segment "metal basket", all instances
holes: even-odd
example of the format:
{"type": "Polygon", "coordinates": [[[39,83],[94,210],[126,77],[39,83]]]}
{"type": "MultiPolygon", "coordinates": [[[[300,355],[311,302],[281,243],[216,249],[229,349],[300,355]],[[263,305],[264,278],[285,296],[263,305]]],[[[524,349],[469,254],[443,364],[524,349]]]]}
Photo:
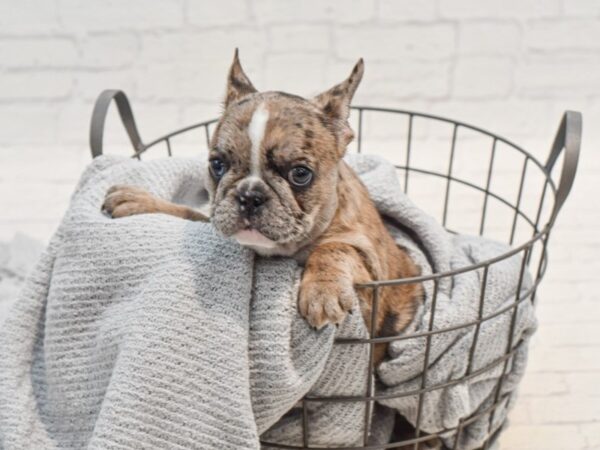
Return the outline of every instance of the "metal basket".
{"type": "MultiPolygon", "coordinates": [[[[487,414],[491,414],[490,424],[486,441],[482,448],[487,449],[496,439],[502,426],[492,426],[494,412],[511,394],[501,394],[510,359],[524,341],[515,342],[513,336],[517,307],[521,302],[528,301],[535,303],[537,290],[547,267],[547,245],[551,230],[573,184],[579,156],[581,133],[581,113],[565,111],[545,165],[521,147],[498,135],[461,122],[427,114],[394,109],[358,106],[353,108],[356,134],[355,151],[362,152],[371,145],[367,136],[368,118],[375,118],[377,124],[385,115],[388,124],[391,117],[399,117],[394,131],[403,130],[394,144],[403,161],[395,165],[403,178],[405,192],[415,176],[441,181],[443,191],[437,196],[441,202],[440,220],[447,229],[452,206],[451,191],[460,187],[480,196],[481,201],[474,212],[478,234],[488,236],[486,225],[492,202],[504,208],[509,213],[502,216],[509,218],[504,230],[511,250],[486,261],[447,272],[407,279],[373,281],[356,287],[373,291],[373,318],[377,313],[377,301],[380,287],[418,282],[433,284],[432,312],[428,331],[415,334],[390,337],[372,337],[368,339],[337,339],[336,345],[363,344],[370,347],[367,390],[364,396],[331,397],[305,397],[302,401],[303,446],[296,446],[262,442],[270,448],[303,449],[323,448],[309,445],[310,423],[307,405],[311,402],[366,402],[368,412],[380,397],[372,387],[374,344],[407,339],[426,338],[423,372],[419,391],[401,393],[396,396],[419,395],[415,438],[382,445],[368,445],[368,426],[364,426],[365,432],[363,446],[342,447],[348,449],[372,449],[393,448],[403,445],[416,450],[420,442],[451,433],[456,435],[454,449],[458,448],[460,434],[465,426],[487,414]],[[464,417],[457,427],[424,436],[420,431],[421,415],[424,394],[433,390],[447,388],[493,369],[500,364],[504,368],[495,389],[494,404],[470,417],[464,417]],[[480,271],[482,283],[478,318],[446,330],[433,330],[436,297],[441,279],[468,272],[480,271]],[[431,341],[433,334],[454,331],[462,328],[474,328],[474,337],[469,358],[467,375],[441,385],[427,385],[427,376],[431,341]],[[533,273],[533,286],[527,292],[516,295],[513,303],[503,310],[484,316],[483,311],[488,270],[492,265],[515,255],[521,255],[521,267],[517,293],[521,292],[521,286],[525,271],[533,273]],[[472,362],[481,324],[504,313],[513,315],[505,354],[484,368],[472,369],[472,362]],[[415,130],[421,124],[442,124],[450,130],[445,141],[436,140],[447,149],[448,159],[439,156],[429,160],[443,166],[443,170],[416,164],[414,156],[414,144],[424,137],[415,130]],[[476,138],[478,156],[485,155],[485,162],[476,172],[486,175],[478,183],[458,173],[457,155],[461,147],[460,135],[465,132],[476,138]],[[496,176],[516,188],[516,194],[512,200],[491,185],[496,176]],[[527,178],[535,175],[540,180],[539,185],[531,195],[524,195],[527,178]],[[512,170],[497,168],[501,152],[513,152],[509,160],[512,170]],[[552,171],[562,155],[562,169],[555,182],[552,171]],[[526,210],[525,201],[533,202],[533,206],[526,210]],[[526,237],[515,243],[517,235],[526,237]]],[[[123,124],[134,149],[133,157],[140,159],[150,148],[157,152],[161,146],[168,156],[173,156],[174,143],[182,134],[195,130],[203,134],[203,144],[208,148],[214,119],[192,125],[167,134],[147,143],[142,142],[128,99],[122,91],[106,90],[97,99],[91,122],[90,143],[93,158],[103,154],[103,135],[106,116],[111,102],[115,101],[123,124]]],[[[370,419],[366,413],[365,424],[370,419]]]]}

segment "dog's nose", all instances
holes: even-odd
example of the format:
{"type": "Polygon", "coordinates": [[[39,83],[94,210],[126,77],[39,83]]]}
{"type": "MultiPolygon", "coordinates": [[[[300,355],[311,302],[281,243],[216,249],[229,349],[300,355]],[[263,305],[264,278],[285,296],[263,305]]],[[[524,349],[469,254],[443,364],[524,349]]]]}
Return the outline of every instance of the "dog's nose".
{"type": "Polygon", "coordinates": [[[261,192],[257,190],[247,190],[242,192],[237,195],[237,199],[239,206],[241,212],[248,216],[252,215],[265,203],[267,199],[265,195],[261,192]]]}

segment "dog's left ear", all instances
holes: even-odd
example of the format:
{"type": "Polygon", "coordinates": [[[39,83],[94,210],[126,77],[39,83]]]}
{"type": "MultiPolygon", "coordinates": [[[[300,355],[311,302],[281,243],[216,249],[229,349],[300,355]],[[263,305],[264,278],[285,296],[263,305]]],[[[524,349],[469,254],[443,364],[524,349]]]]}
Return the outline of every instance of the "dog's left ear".
{"type": "Polygon", "coordinates": [[[364,63],[361,57],[354,67],[350,75],[347,79],[315,97],[313,101],[322,110],[325,117],[338,137],[338,141],[342,147],[342,154],[345,150],[345,147],[352,141],[354,134],[348,122],[351,101],[364,73],[364,63]]]}
{"type": "Polygon", "coordinates": [[[230,68],[227,81],[226,96],[225,94],[224,107],[226,108],[234,101],[246,95],[257,92],[257,91],[245,73],[240,63],[238,50],[236,47],[234,55],[234,59],[230,68]]]}

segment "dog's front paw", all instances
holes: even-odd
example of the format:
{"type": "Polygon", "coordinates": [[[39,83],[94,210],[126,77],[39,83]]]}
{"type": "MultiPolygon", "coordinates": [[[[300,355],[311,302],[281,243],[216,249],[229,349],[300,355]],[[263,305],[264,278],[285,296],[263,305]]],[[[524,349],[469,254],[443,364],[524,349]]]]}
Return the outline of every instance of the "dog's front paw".
{"type": "Polygon", "coordinates": [[[110,188],[107,193],[101,210],[106,211],[112,218],[119,218],[133,215],[156,212],[156,198],[146,191],[138,187],[123,185],[117,185],[110,188]]]}
{"type": "Polygon", "coordinates": [[[335,324],[340,324],[346,316],[347,312],[351,311],[357,300],[357,296],[353,284],[351,280],[341,279],[333,281],[323,280],[304,275],[301,283],[299,295],[299,309],[300,313],[308,322],[312,326],[319,329],[330,323],[335,324]]]}

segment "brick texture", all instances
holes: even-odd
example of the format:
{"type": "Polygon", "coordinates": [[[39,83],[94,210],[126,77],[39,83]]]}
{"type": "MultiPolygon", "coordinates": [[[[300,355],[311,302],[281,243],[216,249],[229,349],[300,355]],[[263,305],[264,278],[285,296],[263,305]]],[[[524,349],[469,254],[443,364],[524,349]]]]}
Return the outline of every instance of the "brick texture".
{"type": "MultiPolygon", "coordinates": [[[[309,96],[344,78],[359,57],[366,58],[366,74],[355,103],[412,109],[453,117],[491,130],[519,143],[543,161],[563,110],[574,109],[584,113],[584,135],[578,180],[552,235],[549,268],[540,291],[540,330],[533,343],[530,364],[511,424],[501,442],[502,449],[600,449],[600,358],[600,308],[597,296],[599,285],[600,219],[596,200],[600,176],[600,57],[600,2],[596,0],[346,0],[224,0],[217,2],[182,0],[80,2],[76,0],[0,0],[0,241],[20,231],[46,241],[62,215],[78,175],[89,160],[88,129],[93,102],[103,88],[122,88],[130,95],[143,139],[149,140],[167,131],[218,115],[226,74],[235,47],[239,47],[245,68],[258,89],[282,89],[309,96]]],[[[446,127],[414,124],[415,160],[445,171],[449,131],[446,127]]],[[[373,134],[380,153],[396,159],[406,136],[406,124],[391,116],[379,120],[365,119],[364,130],[373,134]]],[[[105,142],[108,153],[127,153],[127,138],[113,110],[107,122],[105,142]]],[[[468,227],[475,204],[457,188],[451,197],[458,226],[468,227]]],[[[456,170],[481,179],[484,159],[458,152],[456,170]]],[[[413,194],[424,192],[424,198],[439,199],[435,184],[413,180],[413,194]]],[[[189,154],[195,154],[203,135],[181,137],[189,154]]],[[[506,171],[496,182],[514,188],[506,171]]],[[[501,214],[488,226],[493,232],[506,217],[501,214]]],[[[514,160],[499,161],[498,165],[514,166],[514,160]]],[[[480,148],[476,140],[468,148],[480,148]]]]}

